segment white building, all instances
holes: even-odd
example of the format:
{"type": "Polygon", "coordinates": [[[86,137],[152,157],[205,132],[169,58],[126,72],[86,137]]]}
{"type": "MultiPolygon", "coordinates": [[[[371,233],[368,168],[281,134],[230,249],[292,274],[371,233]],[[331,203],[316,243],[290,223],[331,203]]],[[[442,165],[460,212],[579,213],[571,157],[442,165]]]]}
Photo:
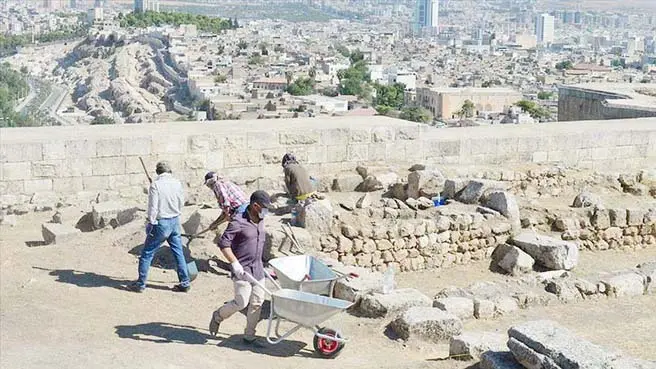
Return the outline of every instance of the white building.
{"type": "Polygon", "coordinates": [[[545,13],[538,16],[536,23],[536,27],[535,31],[538,43],[544,45],[553,43],[554,39],[555,19],[554,17],[546,13],[545,13]]]}
{"type": "Polygon", "coordinates": [[[311,109],[323,111],[331,113],[336,112],[344,112],[348,111],[348,101],[342,99],[318,95],[310,95],[308,96],[299,96],[298,99],[304,103],[308,105],[308,109],[311,109]]]}
{"type": "Polygon", "coordinates": [[[104,8],[100,7],[98,7],[88,10],[87,14],[87,18],[88,22],[93,24],[95,23],[104,21],[104,8]]]}
{"type": "Polygon", "coordinates": [[[640,53],[644,53],[644,41],[639,37],[632,37],[628,40],[627,45],[627,55],[630,56],[635,56],[635,55],[640,53]]]}
{"type": "Polygon", "coordinates": [[[391,84],[397,83],[401,83],[405,85],[406,90],[416,90],[416,85],[417,75],[415,72],[404,70],[399,69],[395,67],[391,67],[388,72],[388,83],[391,84]]]}

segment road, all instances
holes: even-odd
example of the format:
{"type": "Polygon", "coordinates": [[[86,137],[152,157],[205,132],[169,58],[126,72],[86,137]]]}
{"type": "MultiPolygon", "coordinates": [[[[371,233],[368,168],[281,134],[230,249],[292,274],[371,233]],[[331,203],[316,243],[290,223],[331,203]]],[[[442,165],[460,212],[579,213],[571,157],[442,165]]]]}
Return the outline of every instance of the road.
{"type": "Polygon", "coordinates": [[[36,89],[32,79],[28,78],[27,81],[29,88],[29,92],[27,96],[17,105],[15,107],[15,111],[18,112],[22,112],[26,105],[28,105],[31,101],[36,95],[36,89]]]}

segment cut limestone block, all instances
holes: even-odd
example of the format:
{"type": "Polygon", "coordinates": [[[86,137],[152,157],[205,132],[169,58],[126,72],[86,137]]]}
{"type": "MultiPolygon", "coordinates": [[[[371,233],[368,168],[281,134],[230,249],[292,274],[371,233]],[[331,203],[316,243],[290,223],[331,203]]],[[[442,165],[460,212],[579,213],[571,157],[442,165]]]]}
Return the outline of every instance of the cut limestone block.
{"type": "Polygon", "coordinates": [[[92,214],[93,224],[96,229],[100,229],[108,226],[117,227],[128,223],[136,218],[136,213],[138,210],[136,207],[113,201],[103,202],[93,205],[92,214]]]}
{"type": "Polygon", "coordinates": [[[541,265],[552,270],[558,270],[563,269],[568,270],[572,269],[577,265],[579,254],[577,244],[542,235],[539,235],[531,231],[525,231],[515,236],[511,239],[511,243],[518,247],[535,259],[541,265]]]}
{"type": "Polygon", "coordinates": [[[489,351],[501,351],[507,349],[507,335],[493,332],[464,332],[461,334],[451,338],[449,348],[449,356],[464,360],[479,360],[484,352],[489,351]]]}
{"type": "Polygon", "coordinates": [[[644,294],[645,290],[645,276],[642,275],[635,272],[630,272],[622,274],[616,275],[612,277],[606,278],[601,281],[605,286],[607,295],[613,297],[638,296],[644,294]]]}
{"type": "Polygon", "coordinates": [[[479,365],[479,369],[526,369],[521,364],[517,362],[512,353],[508,351],[488,351],[481,354],[481,359],[479,365]]]}
{"type": "Polygon", "coordinates": [[[461,334],[463,325],[460,319],[453,315],[436,308],[428,307],[416,307],[410,308],[406,311],[398,318],[391,323],[392,330],[401,338],[406,340],[415,338],[420,340],[432,342],[442,342],[450,340],[452,337],[461,334]]]}
{"type": "Polygon", "coordinates": [[[44,223],[42,226],[42,235],[46,244],[59,244],[67,242],[73,239],[78,236],[82,232],[80,230],[72,226],[66,224],[48,223],[44,223]]]}
{"type": "Polygon", "coordinates": [[[517,247],[513,246],[505,253],[505,256],[499,261],[498,266],[502,269],[514,276],[522,274],[532,272],[535,261],[532,257],[517,247]]]}
{"type": "Polygon", "coordinates": [[[433,302],[433,306],[447,312],[455,315],[461,319],[471,319],[474,315],[474,302],[472,299],[464,297],[447,297],[437,299],[433,302]]]}
{"type": "Polygon", "coordinates": [[[387,294],[375,293],[363,297],[360,303],[359,310],[362,316],[367,317],[376,318],[400,312],[411,307],[418,306],[430,307],[432,303],[431,299],[414,289],[397,289],[387,294]]]}
{"type": "Polygon", "coordinates": [[[337,271],[344,274],[354,273],[359,276],[356,278],[343,278],[338,280],[335,285],[334,296],[337,298],[353,302],[358,305],[363,296],[373,293],[382,293],[383,289],[383,274],[379,272],[373,272],[368,269],[351,266],[342,266],[334,268],[337,271]]]}

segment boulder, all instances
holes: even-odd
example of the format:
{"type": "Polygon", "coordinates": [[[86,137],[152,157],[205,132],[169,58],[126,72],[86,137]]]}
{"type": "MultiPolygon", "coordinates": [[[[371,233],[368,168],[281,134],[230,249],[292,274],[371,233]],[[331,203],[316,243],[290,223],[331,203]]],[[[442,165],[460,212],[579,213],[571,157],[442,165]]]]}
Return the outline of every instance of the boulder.
{"type": "Polygon", "coordinates": [[[520,228],[520,216],[518,204],[514,195],[506,191],[492,191],[487,193],[483,200],[483,205],[498,212],[510,220],[516,230],[520,228]]]}
{"type": "Polygon", "coordinates": [[[494,302],[489,300],[476,298],[474,300],[474,317],[477,319],[489,319],[495,316],[496,307],[494,302]]]}
{"type": "Polygon", "coordinates": [[[454,315],[461,319],[471,319],[474,315],[474,302],[472,299],[464,297],[448,297],[436,299],[433,303],[433,306],[441,310],[445,311],[454,315]]]}
{"type": "Polygon", "coordinates": [[[503,191],[507,186],[505,183],[497,181],[487,180],[470,180],[468,184],[465,187],[455,199],[461,202],[468,204],[474,204],[478,203],[481,198],[487,191],[494,190],[499,190],[503,191]]]}
{"type": "Polygon", "coordinates": [[[363,182],[363,178],[360,175],[352,173],[343,173],[337,175],[333,182],[332,186],[332,190],[338,192],[354,192],[359,185],[363,182]]]}
{"type": "MultiPolygon", "coordinates": [[[[264,262],[274,258],[294,254],[301,251],[297,250],[292,241],[280,227],[265,227],[265,244],[263,254],[264,262]]],[[[306,250],[312,248],[312,236],[307,230],[299,227],[291,227],[294,235],[301,247],[306,250]]]]}
{"type": "Polygon", "coordinates": [[[330,232],[333,216],[333,210],[328,199],[313,201],[303,207],[300,212],[299,217],[299,223],[309,232],[315,234],[326,234],[330,232]]]}
{"type": "Polygon", "coordinates": [[[59,244],[71,241],[78,236],[81,232],[80,230],[70,225],[65,224],[49,223],[43,223],[42,226],[42,234],[44,241],[48,244],[59,244]]]}
{"type": "Polygon", "coordinates": [[[128,223],[135,219],[138,208],[130,205],[123,204],[119,202],[110,201],[108,202],[102,202],[93,205],[92,212],[92,217],[94,226],[97,230],[108,226],[117,227],[128,223]]]}
{"type": "Polygon", "coordinates": [[[341,299],[354,302],[358,304],[363,296],[372,293],[382,293],[383,289],[383,274],[378,272],[372,272],[368,269],[355,267],[332,267],[337,271],[344,274],[353,273],[359,274],[357,278],[339,279],[336,283],[334,293],[334,297],[341,299]]]}
{"type": "Polygon", "coordinates": [[[384,187],[381,181],[380,181],[375,177],[371,175],[370,175],[365,178],[363,182],[358,185],[355,190],[355,191],[360,192],[372,192],[384,189],[384,187]]]}
{"type": "Polygon", "coordinates": [[[429,198],[439,195],[443,191],[444,187],[445,179],[441,172],[434,170],[420,170],[411,172],[408,176],[407,194],[408,198],[417,198],[423,196],[429,198]]]}
{"type": "Polygon", "coordinates": [[[507,296],[499,296],[491,299],[495,306],[495,316],[502,316],[507,315],[516,311],[519,310],[519,306],[517,300],[511,297],[507,296]]]}
{"type": "Polygon", "coordinates": [[[577,245],[574,243],[557,239],[549,236],[539,235],[531,231],[526,231],[514,236],[511,240],[511,243],[518,247],[535,259],[538,263],[547,268],[553,270],[571,270],[577,265],[579,254],[577,245]]]}
{"type": "Polygon", "coordinates": [[[451,338],[449,346],[449,356],[464,360],[480,360],[483,353],[489,351],[502,351],[507,349],[507,336],[504,334],[489,332],[464,332],[461,334],[451,338]]]}
{"type": "Polygon", "coordinates": [[[619,358],[619,354],[574,336],[569,330],[552,321],[541,320],[527,322],[510,328],[508,332],[510,339],[507,344],[517,361],[529,369],[556,368],[568,369],[589,368],[607,368],[609,363],[619,358]]]}
{"type": "Polygon", "coordinates": [[[512,353],[508,351],[488,351],[481,354],[479,369],[526,369],[521,364],[517,362],[512,353]]]}
{"type": "Polygon", "coordinates": [[[637,296],[645,294],[645,276],[635,272],[629,272],[627,273],[621,274],[606,278],[601,281],[605,286],[607,295],[611,297],[637,296]]]}
{"type": "Polygon", "coordinates": [[[467,185],[469,183],[469,179],[463,178],[456,178],[450,179],[445,180],[444,185],[444,189],[442,193],[442,197],[449,199],[456,199],[464,189],[467,185]]]}
{"type": "Polygon", "coordinates": [[[588,191],[581,191],[575,198],[572,203],[572,207],[580,208],[587,207],[592,207],[602,205],[602,202],[600,197],[588,191]]]}
{"type": "Polygon", "coordinates": [[[646,262],[648,263],[643,263],[637,266],[637,271],[644,276],[646,283],[645,293],[652,294],[656,293],[656,262],[646,262]]]}
{"type": "Polygon", "coordinates": [[[183,230],[187,234],[196,234],[208,228],[212,222],[219,218],[222,213],[222,209],[196,209],[191,215],[182,225],[183,230]]]}
{"type": "Polygon", "coordinates": [[[399,317],[390,324],[391,329],[401,338],[406,340],[411,339],[417,339],[436,343],[447,341],[452,337],[461,334],[463,325],[460,319],[453,315],[436,308],[415,306],[408,309],[399,317]]]}
{"type": "Polygon", "coordinates": [[[576,284],[574,280],[566,279],[554,279],[547,282],[545,286],[545,291],[554,294],[558,297],[560,301],[567,303],[572,302],[584,299],[576,284]]]}
{"type": "Polygon", "coordinates": [[[400,312],[411,307],[418,306],[430,307],[432,303],[431,299],[414,289],[397,289],[387,294],[379,293],[375,293],[363,296],[359,308],[360,314],[365,317],[377,318],[400,312]]]}
{"type": "Polygon", "coordinates": [[[522,274],[531,272],[533,268],[535,262],[533,258],[528,254],[523,251],[517,247],[511,246],[509,250],[505,254],[498,264],[499,267],[514,276],[522,274]]]}

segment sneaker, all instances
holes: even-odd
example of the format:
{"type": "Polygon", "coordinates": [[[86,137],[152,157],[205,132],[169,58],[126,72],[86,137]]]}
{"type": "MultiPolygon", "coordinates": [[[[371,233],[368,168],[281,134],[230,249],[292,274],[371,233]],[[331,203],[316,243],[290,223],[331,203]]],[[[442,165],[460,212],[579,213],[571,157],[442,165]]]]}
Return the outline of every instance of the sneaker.
{"type": "Polygon", "coordinates": [[[145,290],[145,286],[140,285],[138,282],[134,282],[130,284],[127,287],[129,290],[137,293],[141,293],[145,290]]]}
{"type": "Polygon", "coordinates": [[[222,321],[218,314],[218,310],[212,314],[211,322],[210,320],[209,327],[209,331],[212,336],[216,336],[218,332],[220,325],[222,321]]]}
{"type": "Polygon", "coordinates": [[[183,292],[185,293],[189,291],[191,287],[189,285],[187,286],[183,286],[179,284],[177,285],[176,285],[171,289],[175,292],[183,292]]]}

